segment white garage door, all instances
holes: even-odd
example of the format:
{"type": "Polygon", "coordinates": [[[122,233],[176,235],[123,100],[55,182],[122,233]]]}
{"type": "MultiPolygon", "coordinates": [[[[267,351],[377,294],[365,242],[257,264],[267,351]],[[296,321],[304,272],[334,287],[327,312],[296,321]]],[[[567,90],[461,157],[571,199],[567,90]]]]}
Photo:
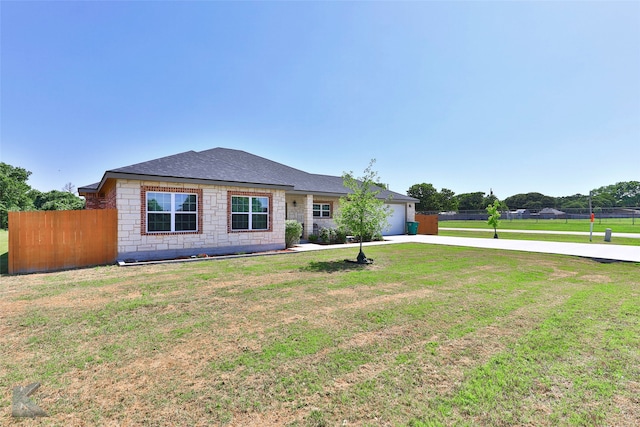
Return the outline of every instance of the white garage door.
{"type": "Polygon", "coordinates": [[[391,215],[388,220],[390,225],[387,229],[383,231],[383,235],[400,235],[405,234],[406,223],[405,204],[387,204],[390,208],[391,215]]]}

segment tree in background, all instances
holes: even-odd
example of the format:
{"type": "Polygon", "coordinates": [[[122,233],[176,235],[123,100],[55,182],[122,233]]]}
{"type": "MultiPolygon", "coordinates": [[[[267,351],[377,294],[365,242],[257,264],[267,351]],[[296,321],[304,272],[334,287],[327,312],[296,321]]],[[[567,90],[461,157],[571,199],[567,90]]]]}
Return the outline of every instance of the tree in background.
{"type": "Polygon", "coordinates": [[[615,184],[615,193],[617,202],[622,206],[627,207],[636,207],[640,206],[640,181],[629,181],[627,182],[622,182],[615,184]]]}
{"type": "Polygon", "coordinates": [[[85,205],[85,200],[75,195],[75,188],[72,183],[67,183],[62,191],[54,190],[47,192],[41,192],[30,187],[27,182],[31,172],[23,168],[12,166],[0,161],[0,228],[4,229],[8,228],[8,211],[46,210],[74,210],[83,209],[85,205]]]}
{"type": "Polygon", "coordinates": [[[353,177],[353,172],[344,173],[342,177],[344,186],[351,191],[348,195],[340,198],[339,208],[334,218],[338,228],[345,232],[349,232],[359,239],[360,247],[357,262],[361,264],[368,264],[374,261],[367,259],[362,249],[362,244],[364,240],[381,233],[384,228],[388,226],[389,209],[384,202],[376,197],[380,190],[376,185],[379,180],[377,173],[372,169],[376,159],[372,159],[364,171],[364,175],[357,179],[353,177]]]}
{"type": "MultiPolygon", "coordinates": [[[[483,192],[464,193],[457,195],[452,191],[444,188],[439,193],[432,184],[422,183],[411,186],[406,194],[421,200],[416,205],[416,211],[477,211],[484,210],[487,205],[492,204],[497,198],[492,191],[487,195],[483,192]]],[[[521,209],[540,210],[544,208],[569,209],[588,209],[589,203],[589,195],[575,194],[571,196],[557,197],[548,196],[537,192],[515,194],[506,198],[501,202],[501,209],[521,209]]],[[[597,208],[620,207],[640,207],[640,181],[625,181],[592,190],[592,207],[597,208]]]]}
{"type": "Polygon", "coordinates": [[[439,194],[441,209],[443,211],[458,211],[458,199],[453,191],[446,188],[442,188],[439,194]]]}
{"type": "Polygon", "coordinates": [[[523,194],[518,194],[505,198],[504,201],[511,209],[527,209],[538,210],[549,207],[550,208],[556,208],[556,199],[550,196],[546,196],[540,193],[534,192],[523,194]]]}
{"type": "Polygon", "coordinates": [[[570,209],[588,209],[589,203],[589,199],[587,195],[575,194],[576,195],[560,197],[556,198],[556,204],[557,208],[561,210],[570,209]]]}
{"type": "Polygon", "coordinates": [[[598,190],[594,190],[592,194],[591,203],[592,201],[592,207],[596,208],[611,207],[617,206],[615,195],[610,192],[595,192],[598,190]]]}
{"type": "Polygon", "coordinates": [[[443,187],[439,193],[431,183],[413,184],[407,192],[408,196],[418,199],[419,201],[416,205],[416,210],[421,212],[430,211],[436,212],[445,211],[456,211],[458,208],[458,201],[453,191],[443,187]]]}
{"type": "Polygon", "coordinates": [[[426,183],[412,185],[407,192],[408,196],[418,199],[419,201],[416,205],[416,210],[421,211],[441,211],[441,200],[436,189],[432,184],[426,183]]]}
{"type": "Polygon", "coordinates": [[[494,204],[490,204],[485,208],[489,216],[488,219],[488,224],[494,228],[494,238],[497,239],[498,237],[497,232],[497,228],[499,224],[499,219],[501,215],[499,211],[501,204],[497,198],[493,203],[494,204]]]}
{"type": "Polygon", "coordinates": [[[498,199],[494,194],[492,189],[490,189],[490,191],[489,195],[486,195],[483,200],[483,205],[486,206],[494,203],[498,199]]]}
{"type": "MultiPolygon", "coordinates": [[[[587,209],[589,205],[589,196],[580,194],[562,197],[553,197],[535,192],[517,194],[506,198],[505,201],[512,209],[530,209],[537,210],[549,207],[560,209],[587,209]]],[[[636,181],[628,181],[600,187],[591,191],[592,196],[591,200],[593,208],[622,207],[636,207],[640,206],[640,182],[636,181]]]]}
{"type": "Polygon", "coordinates": [[[636,207],[640,206],[640,182],[636,181],[630,181],[626,182],[619,182],[613,185],[605,186],[592,190],[592,200],[593,206],[602,207],[636,207]]]}
{"type": "Polygon", "coordinates": [[[33,200],[28,196],[31,188],[26,182],[32,173],[23,168],[12,166],[0,161],[0,228],[6,229],[8,226],[8,211],[16,211],[29,210],[33,209],[33,200]]]}
{"type": "Polygon", "coordinates": [[[62,191],[67,192],[73,194],[75,194],[75,187],[71,182],[67,182],[62,189],[62,191]]]}
{"type": "Polygon", "coordinates": [[[484,204],[485,198],[485,192],[475,192],[473,193],[464,193],[457,196],[458,202],[458,208],[460,211],[473,210],[481,210],[485,209],[486,205],[484,204]]]}
{"type": "Polygon", "coordinates": [[[34,197],[33,202],[35,209],[40,210],[79,210],[85,208],[85,201],[71,192],[54,190],[47,192],[40,192],[36,190],[33,190],[34,197]]]}

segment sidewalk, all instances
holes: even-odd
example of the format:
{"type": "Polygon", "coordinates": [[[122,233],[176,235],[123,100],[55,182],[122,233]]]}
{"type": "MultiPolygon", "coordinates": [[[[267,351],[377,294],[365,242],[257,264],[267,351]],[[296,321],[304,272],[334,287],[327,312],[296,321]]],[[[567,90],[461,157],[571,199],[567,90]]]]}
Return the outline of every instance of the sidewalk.
{"type": "MultiPolygon", "coordinates": [[[[395,236],[385,236],[385,241],[364,243],[364,246],[370,246],[400,243],[416,243],[496,249],[577,256],[602,260],[625,261],[640,263],[640,247],[610,244],[590,243],[573,243],[519,240],[455,237],[424,235],[399,235],[395,236]]],[[[358,243],[341,245],[320,245],[308,243],[302,243],[291,249],[295,251],[303,251],[358,247],[358,243]]]]}

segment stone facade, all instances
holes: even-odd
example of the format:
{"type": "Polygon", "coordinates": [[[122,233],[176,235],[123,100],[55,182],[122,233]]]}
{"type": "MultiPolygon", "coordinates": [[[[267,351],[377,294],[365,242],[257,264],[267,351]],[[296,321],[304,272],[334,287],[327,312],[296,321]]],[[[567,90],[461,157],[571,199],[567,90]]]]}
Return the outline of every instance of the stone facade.
{"type": "MultiPolygon", "coordinates": [[[[323,228],[336,228],[334,216],[339,208],[339,197],[320,196],[309,194],[285,194],[285,190],[166,182],[119,179],[110,179],[103,185],[101,193],[85,193],[86,209],[99,209],[114,208],[118,210],[118,258],[122,260],[130,259],[141,260],[162,259],[203,254],[213,255],[285,249],[285,219],[293,219],[303,224],[303,239],[323,228]],[[184,192],[197,194],[198,203],[198,220],[197,231],[169,232],[156,233],[146,231],[146,191],[175,193],[184,192]],[[269,226],[267,231],[231,230],[231,219],[230,204],[232,195],[269,197],[269,226]],[[313,204],[331,204],[330,217],[313,217],[313,204]]],[[[415,221],[415,203],[406,203],[406,221],[415,221]]]]}
{"type": "Polygon", "coordinates": [[[333,218],[334,213],[339,206],[339,197],[332,197],[305,195],[286,195],[287,215],[286,219],[295,220],[303,224],[303,238],[308,238],[308,235],[316,233],[320,228],[336,228],[333,218]],[[331,204],[331,216],[327,218],[313,217],[313,204],[327,204],[331,204]],[[307,224],[311,224],[311,229],[307,228],[307,224]]]}
{"type": "MultiPolygon", "coordinates": [[[[333,197],[306,195],[296,195],[288,194],[286,197],[286,219],[295,220],[303,224],[303,238],[307,239],[310,234],[317,234],[320,229],[325,228],[335,228],[334,214],[339,208],[340,197],[333,197]],[[327,204],[331,204],[331,216],[327,218],[317,217],[313,217],[313,204],[327,204]],[[311,224],[311,228],[307,228],[306,224],[311,224]]],[[[415,222],[415,203],[405,203],[406,215],[405,221],[415,222]]]]}
{"type": "Polygon", "coordinates": [[[120,259],[159,259],[172,257],[197,255],[203,253],[210,255],[285,249],[284,221],[285,217],[285,197],[284,190],[271,190],[223,186],[199,185],[118,179],[115,188],[118,213],[118,254],[120,259]],[[199,228],[197,232],[166,233],[147,233],[144,223],[145,219],[142,195],[144,191],[194,192],[199,195],[199,228]],[[229,231],[230,194],[238,195],[257,194],[270,196],[270,229],[266,231],[229,231]]]}

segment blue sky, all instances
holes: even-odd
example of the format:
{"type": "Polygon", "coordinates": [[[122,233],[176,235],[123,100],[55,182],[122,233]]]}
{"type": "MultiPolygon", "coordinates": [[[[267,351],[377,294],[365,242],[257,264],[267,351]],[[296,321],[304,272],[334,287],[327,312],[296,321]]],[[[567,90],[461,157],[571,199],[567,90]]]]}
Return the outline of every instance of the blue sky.
{"type": "Polygon", "coordinates": [[[374,168],[393,191],[405,193],[412,184],[426,182],[458,193],[493,190],[499,198],[535,190],[551,196],[571,195],[621,181],[640,180],[640,1],[488,2],[26,2],[1,1],[1,8],[0,160],[32,171],[29,185],[42,191],[61,189],[69,181],[77,187],[98,181],[106,170],[185,151],[222,147],[241,149],[309,172],[338,175],[351,170],[360,175],[372,157],[377,160],[374,168]]]}

